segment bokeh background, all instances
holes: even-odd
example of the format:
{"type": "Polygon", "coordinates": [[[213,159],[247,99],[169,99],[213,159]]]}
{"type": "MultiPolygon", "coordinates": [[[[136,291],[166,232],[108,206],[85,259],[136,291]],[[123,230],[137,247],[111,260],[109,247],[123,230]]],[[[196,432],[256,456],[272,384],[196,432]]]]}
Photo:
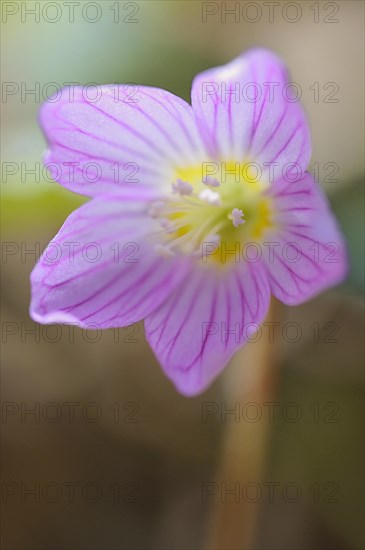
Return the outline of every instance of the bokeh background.
{"type": "MultiPolygon", "coordinates": [[[[67,2],[42,2],[2,2],[2,242],[2,514],[1,547],[7,550],[87,550],[236,548],[357,550],[363,547],[363,325],[364,29],[364,4],[360,1],[314,2],[277,2],[273,17],[266,2],[138,1],[134,2],[78,0],[71,22],[67,2]],[[276,322],[298,322],[303,334],[294,344],[279,334],[270,348],[277,387],[273,396],[277,413],[272,421],[265,412],[253,427],[245,415],[255,363],[245,360],[245,351],[203,395],[189,400],[178,395],[164,376],[145,341],[142,324],[132,329],[86,334],[75,328],[72,337],[64,327],[49,327],[46,332],[29,318],[29,275],[39,253],[82,199],[43,178],[39,164],[46,144],[36,121],[40,104],[55,90],[48,83],[136,83],[161,87],[188,99],[192,77],[199,71],[225,62],[253,45],[271,48],[286,60],[294,82],[299,83],[312,129],[314,163],[318,163],[320,178],[347,239],[352,267],[346,283],[297,308],[275,307],[276,322]],[[265,422],[267,426],[267,445],[260,479],[251,476],[249,466],[244,460],[234,482],[259,484],[263,495],[253,503],[248,496],[223,499],[221,462],[236,451],[226,445],[226,434],[235,429],[249,455],[265,422]],[[240,422],[220,412],[237,406],[231,390],[238,368],[248,384],[240,389],[240,422]],[[256,517],[250,544],[228,542],[254,508],[256,517]],[[223,546],[214,534],[217,521],[221,521],[228,538],[223,546]],[[301,489],[300,499],[282,490],[289,482],[301,489]],[[268,483],[279,483],[275,499],[268,498],[268,483]],[[205,483],[216,483],[214,494],[204,498],[205,483]],[[213,404],[208,417],[203,417],[208,403],[213,404]],[[336,102],[326,101],[334,88],[336,102]],[[26,10],[40,10],[39,18],[26,10]],[[34,167],[38,175],[24,173],[34,167]],[[320,93],[315,102],[313,85],[320,93]],[[236,12],[224,17],[224,9],[236,12]]],[[[267,411],[262,402],[255,406],[267,411]]]]}

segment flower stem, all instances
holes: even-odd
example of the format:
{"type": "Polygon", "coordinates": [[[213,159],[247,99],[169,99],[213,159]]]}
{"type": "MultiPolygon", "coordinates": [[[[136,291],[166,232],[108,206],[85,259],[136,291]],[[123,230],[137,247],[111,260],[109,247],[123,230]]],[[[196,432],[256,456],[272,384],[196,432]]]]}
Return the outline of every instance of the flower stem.
{"type": "MultiPolygon", "coordinates": [[[[221,460],[216,482],[213,508],[209,526],[210,534],[205,549],[216,550],[254,550],[257,533],[261,498],[259,492],[262,486],[270,434],[270,420],[268,403],[275,401],[276,390],[278,383],[278,371],[275,351],[277,346],[275,341],[269,342],[268,331],[263,329],[261,338],[257,342],[249,343],[234,357],[226,378],[225,399],[220,412],[234,410],[232,414],[222,414],[222,421],[226,423],[221,460]]],[[[278,303],[273,300],[265,322],[278,321],[273,317],[278,315],[278,303]]]]}

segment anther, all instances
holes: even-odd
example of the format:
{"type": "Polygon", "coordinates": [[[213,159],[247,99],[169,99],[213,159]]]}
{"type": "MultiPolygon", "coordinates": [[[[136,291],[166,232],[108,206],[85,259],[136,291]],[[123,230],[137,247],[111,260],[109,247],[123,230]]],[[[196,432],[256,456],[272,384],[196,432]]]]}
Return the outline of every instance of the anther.
{"type": "Polygon", "coordinates": [[[200,244],[199,249],[195,250],[192,255],[195,257],[199,257],[203,258],[207,257],[213,254],[218,250],[220,243],[220,235],[216,234],[209,234],[200,244]]]}
{"type": "Polygon", "coordinates": [[[157,202],[152,203],[149,208],[148,211],[148,215],[153,218],[155,219],[158,218],[161,213],[161,210],[165,207],[165,203],[161,201],[155,201],[157,202]]]}
{"type": "Polygon", "coordinates": [[[236,228],[240,225],[246,222],[246,220],[242,219],[244,215],[242,211],[236,208],[234,208],[231,213],[229,217],[230,220],[231,218],[234,227],[236,228]]]}
{"type": "Polygon", "coordinates": [[[203,180],[203,184],[209,187],[218,187],[220,186],[220,182],[215,178],[211,176],[207,175],[203,180]]]}
{"type": "Polygon", "coordinates": [[[176,183],[172,183],[172,187],[173,193],[178,194],[182,196],[188,196],[192,195],[193,191],[193,187],[189,183],[184,181],[180,179],[176,179],[176,183]]]}
{"type": "Polygon", "coordinates": [[[175,227],[173,223],[169,220],[165,218],[163,218],[160,220],[160,224],[162,228],[166,230],[167,233],[171,233],[175,232],[175,227]]]}

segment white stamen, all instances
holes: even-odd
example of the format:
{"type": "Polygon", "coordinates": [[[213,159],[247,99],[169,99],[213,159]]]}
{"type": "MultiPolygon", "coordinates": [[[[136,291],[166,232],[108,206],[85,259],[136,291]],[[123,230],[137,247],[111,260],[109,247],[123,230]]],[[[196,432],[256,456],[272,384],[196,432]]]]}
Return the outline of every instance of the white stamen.
{"type": "Polygon", "coordinates": [[[156,244],[154,248],[155,252],[157,255],[165,258],[169,258],[174,256],[175,255],[173,251],[168,248],[167,246],[160,244],[156,244]]]}
{"type": "Polygon", "coordinates": [[[243,219],[242,219],[244,215],[242,211],[236,208],[235,207],[232,211],[231,215],[229,217],[232,221],[234,227],[236,228],[240,225],[245,223],[247,221],[243,219]]]}
{"type": "Polygon", "coordinates": [[[220,182],[215,178],[211,176],[207,175],[203,181],[203,184],[209,187],[218,187],[220,186],[220,182]]]}
{"type": "Polygon", "coordinates": [[[172,183],[172,187],[173,193],[178,194],[182,196],[188,196],[192,195],[193,191],[193,187],[187,182],[184,181],[180,179],[176,179],[176,183],[172,183]]]}
{"type": "Polygon", "coordinates": [[[199,197],[201,200],[210,204],[218,206],[221,205],[221,199],[220,194],[208,188],[200,192],[199,197]]]}

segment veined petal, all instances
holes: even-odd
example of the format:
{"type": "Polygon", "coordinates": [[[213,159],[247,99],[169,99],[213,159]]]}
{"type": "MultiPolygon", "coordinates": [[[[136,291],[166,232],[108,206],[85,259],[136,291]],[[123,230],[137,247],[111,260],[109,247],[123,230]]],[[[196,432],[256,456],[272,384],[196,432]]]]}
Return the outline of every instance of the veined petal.
{"type": "Polygon", "coordinates": [[[222,370],[234,352],[246,342],[258,328],[266,314],[270,297],[269,286],[261,266],[255,266],[254,270],[248,263],[235,266],[223,275],[209,269],[197,268],[188,276],[189,283],[180,285],[162,306],[145,319],[146,336],[165,372],[181,393],[191,396],[203,391],[222,370]]]}
{"type": "Polygon", "coordinates": [[[294,178],[297,173],[303,174],[307,168],[311,153],[310,135],[306,117],[294,94],[295,87],[289,85],[287,72],[281,60],[270,51],[256,49],[243,54],[227,64],[198,74],[193,81],[192,92],[192,105],[198,119],[202,135],[206,140],[212,155],[223,160],[229,159],[240,162],[256,162],[262,172],[262,180],[268,184],[284,175],[294,178]],[[296,170],[291,163],[297,163],[296,170]]]}
{"type": "Polygon", "coordinates": [[[266,242],[263,251],[265,258],[265,263],[272,293],[284,303],[294,305],[304,302],[325,289],[342,282],[347,273],[348,266],[345,242],[335,219],[331,212],[326,199],[320,188],[313,180],[312,176],[307,173],[299,181],[292,183],[282,180],[267,191],[272,200],[273,220],[274,224],[278,229],[266,237],[266,242]]]}
{"type": "Polygon", "coordinates": [[[77,323],[84,328],[94,324],[98,328],[128,325],[142,319],[162,303],[184,276],[184,264],[175,258],[169,259],[158,257],[146,241],[146,236],[151,229],[145,211],[147,207],[143,200],[134,199],[131,191],[118,194],[95,198],[71,214],[57,235],[48,246],[31,274],[32,294],[30,313],[35,321],[43,323],[77,323]]]}
{"type": "Polygon", "coordinates": [[[59,102],[52,98],[41,107],[40,122],[49,144],[49,149],[45,156],[44,161],[54,179],[71,190],[89,196],[99,195],[109,191],[114,192],[126,183],[147,184],[159,189],[170,186],[175,168],[200,162],[206,155],[191,106],[181,99],[166,91],[154,88],[129,85],[110,85],[96,88],[95,98],[89,99],[85,89],[81,87],[63,89],[59,102]]]}

